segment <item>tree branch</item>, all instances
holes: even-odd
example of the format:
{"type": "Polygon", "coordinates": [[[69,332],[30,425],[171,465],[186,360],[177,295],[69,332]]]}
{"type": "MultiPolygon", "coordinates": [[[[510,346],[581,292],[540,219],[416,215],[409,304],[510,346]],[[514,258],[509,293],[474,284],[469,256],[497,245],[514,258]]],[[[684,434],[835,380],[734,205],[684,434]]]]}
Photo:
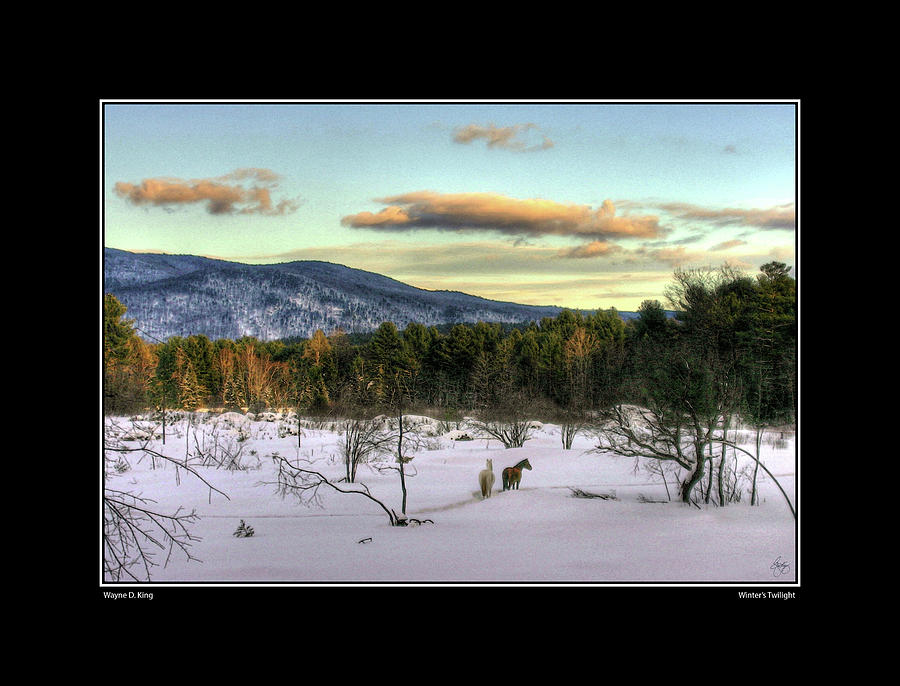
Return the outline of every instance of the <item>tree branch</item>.
{"type": "Polygon", "coordinates": [[[747,455],[757,463],[772,479],[783,495],[795,520],[797,517],[796,512],[791,502],[786,493],[776,478],[766,466],[754,455],[745,449],[723,438],[719,439],[712,438],[710,442],[716,442],[740,451],[747,455]]]}
{"type": "Polygon", "coordinates": [[[311,489],[316,490],[322,483],[341,493],[362,495],[378,505],[388,516],[392,526],[397,526],[398,518],[380,501],[370,494],[364,484],[359,484],[364,490],[347,490],[340,488],[319,472],[302,468],[292,464],[280,455],[274,454],[272,456],[278,465],[278,480],[277,484],[281,493],[289,491],[296,493],[302,491],[311,489]],[[304,483],[308,475],[319,480],[314,483],[304,483]],[[282,479],[284,475],[288,479],[282,479]]]}

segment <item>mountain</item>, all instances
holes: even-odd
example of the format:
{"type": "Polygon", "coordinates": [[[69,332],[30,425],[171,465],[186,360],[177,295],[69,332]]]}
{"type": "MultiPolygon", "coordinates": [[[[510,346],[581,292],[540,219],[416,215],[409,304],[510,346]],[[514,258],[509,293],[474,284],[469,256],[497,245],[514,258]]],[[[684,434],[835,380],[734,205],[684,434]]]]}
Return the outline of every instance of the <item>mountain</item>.
{"type": "Polygon", "coordinates": [[[202,334],[212,339],[252,336],[262,340],[310,337],[318,328],[329,334],[339,327],[349,332],[371,332],[387,320],[402,330],[412,321],[428,326],[482,321],[514,324],[554,317],[564,308],[552,306],[532,306],[490,300],[454,291],[432,291],[416,288],[381,275],[328,262],[303,261],[266,265],[250,265],[194,256],[135,253],[105,247],[104,252],[104,293],[112,293],[127,309],[126,318],[133,319],[141,337],[166,341],[169,337],[202,334]]]}

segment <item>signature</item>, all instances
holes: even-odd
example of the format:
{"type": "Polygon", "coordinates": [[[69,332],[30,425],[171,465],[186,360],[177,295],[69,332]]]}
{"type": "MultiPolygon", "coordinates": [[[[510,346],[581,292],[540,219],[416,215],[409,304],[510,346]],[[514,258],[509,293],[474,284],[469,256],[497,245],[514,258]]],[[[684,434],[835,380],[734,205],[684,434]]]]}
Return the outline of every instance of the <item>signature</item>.
{"type": "Polygon", "coordinates": [[[769,568],[773,570],[773,575],[777,577],[788,573],[790,565],[786,562],[781,560],[781,556],[778,556],[769,568]]]}

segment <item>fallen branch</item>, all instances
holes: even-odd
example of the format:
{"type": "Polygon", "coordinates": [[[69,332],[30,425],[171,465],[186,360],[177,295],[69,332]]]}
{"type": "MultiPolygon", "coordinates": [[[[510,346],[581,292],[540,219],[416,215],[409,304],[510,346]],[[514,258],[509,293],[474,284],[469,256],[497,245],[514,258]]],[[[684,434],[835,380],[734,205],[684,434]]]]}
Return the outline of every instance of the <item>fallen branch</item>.
{"type": "Polygon", "coordinates": [[[434,524],[433,520],[427,519],[421,520],[414,518],[408,518],[402,515],[398,515],[394,511],[394,515],[396,522],[396,526],[407,526],[411,524],[418,525],[425,523],[429,523],[434,524]]]}
{"type": "Polygon", "coordinates": [[[573,494],[573,497],[582,498],[598,498],[604,500],[618,500],[614,491],[607,494],[603,494],[593,493],[574,488],[570,488],[573,494]]]}
{"type": "Polygon", "coordinates": [[[648,503],[665,504],[670,501],[650,499],[646,498],[643,494],[639,494],[637,498],[638,502],[644,503],[648,503]]]}

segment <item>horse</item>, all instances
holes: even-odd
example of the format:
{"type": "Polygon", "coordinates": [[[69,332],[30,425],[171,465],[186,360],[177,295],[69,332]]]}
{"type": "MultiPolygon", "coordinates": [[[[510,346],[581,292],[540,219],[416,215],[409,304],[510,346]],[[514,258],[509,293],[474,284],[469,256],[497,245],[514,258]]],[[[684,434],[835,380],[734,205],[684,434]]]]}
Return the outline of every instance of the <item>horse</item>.
{"type": "Polygon", "coordinates": [[[479,472],[479,483],[483,499],[491,497],[491,492],[495,479],[491,459],[486,459],[486,469],[479,472]]]}
{"type": "Polygon", "coordinates": [[[503,491],[510,490],[518,490],[522,475],[522,468],[530,470],[533,468],[527,458],[518,463],[514,466],[503,469],[502,474],[503,491]]]}

